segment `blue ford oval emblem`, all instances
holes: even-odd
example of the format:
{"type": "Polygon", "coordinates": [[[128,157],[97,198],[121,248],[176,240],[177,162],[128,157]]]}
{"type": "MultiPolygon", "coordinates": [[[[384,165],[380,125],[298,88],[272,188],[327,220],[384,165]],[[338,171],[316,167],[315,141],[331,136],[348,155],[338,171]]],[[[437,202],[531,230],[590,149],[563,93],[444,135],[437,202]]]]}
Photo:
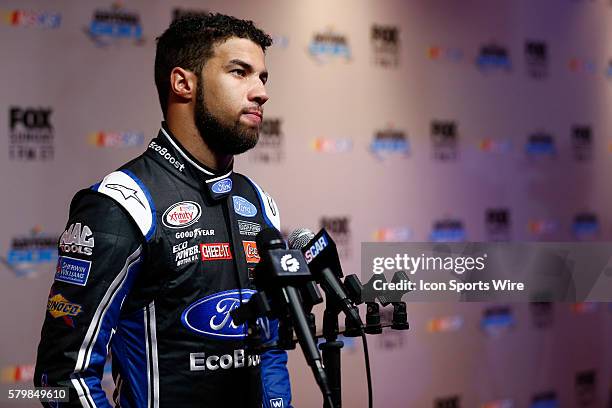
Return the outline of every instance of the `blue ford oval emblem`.
{"type": "MultiPolygon", "coordinates": [[[[246,329],[243,325],[235,325],[230,315],[230,312],[240,306],[240,297],[239,290],[235,289],[213,294],[200,299],[188,306],[182,313],[181,320],[184,326],[188,329],[196,333],[207,336],[220,339],[243,339],[246,335],[246,329]]],[[[246,302],[255,291],[248,289],[242,289],[242,301],[246,302]]]]}
{"type": "Polygon", "coordinates": [[[229,178],[225,178],[214,183],[211,188],[212,191],[218,194],[222,194],[231,191],[232,187],[233,184],[231,179],[229,178]]]}
{"type": "Polygon", "coordinates": [[[235,212],[240,215],[247,217],[254,217],[257,213],[257,208],[251,203],[247,200],[242,197],[238,196],[233,196],[233,203],[235,212]]]}

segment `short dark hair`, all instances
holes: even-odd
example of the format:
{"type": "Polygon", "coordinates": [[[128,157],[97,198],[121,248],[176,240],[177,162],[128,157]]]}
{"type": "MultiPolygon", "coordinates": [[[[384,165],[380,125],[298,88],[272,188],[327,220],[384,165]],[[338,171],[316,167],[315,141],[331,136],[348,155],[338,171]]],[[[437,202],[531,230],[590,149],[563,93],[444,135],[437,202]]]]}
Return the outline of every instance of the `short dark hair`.
{"type": "Polygon", "coordinates": [[[191,71],[199,75],[207,59],[211,57],[213,52],[213,46],[232,37],[245,38],[250,40],[259,45],[264,52],[272,43],[271,37],[260,29],[256,27],[252,21],[239,19],[235,17],[216,13],[209,13],[201,15],[189,14],[181,17],[172,22],[169,27],[157,40],[155,63],[155,81],[164,118],[167,112],[168,98],[170,86],[170,73],[174,67],[180,67],[191,71]]]}

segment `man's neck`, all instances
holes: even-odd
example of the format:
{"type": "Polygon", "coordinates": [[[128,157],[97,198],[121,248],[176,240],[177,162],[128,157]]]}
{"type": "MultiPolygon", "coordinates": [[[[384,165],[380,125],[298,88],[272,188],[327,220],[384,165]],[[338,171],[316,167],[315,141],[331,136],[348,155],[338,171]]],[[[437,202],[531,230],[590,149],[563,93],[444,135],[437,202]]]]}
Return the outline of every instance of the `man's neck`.
{"type": "Polygon", "coordinates": [[[222,171],[229,168],[233,160],[233,156],[218,154],[212,151],[201,136],[199,131],[192,120],[175,120],[168,118],[166,122],[169,130],[187,151],[200,162],[206,166],[216,171],[222,171]]]}

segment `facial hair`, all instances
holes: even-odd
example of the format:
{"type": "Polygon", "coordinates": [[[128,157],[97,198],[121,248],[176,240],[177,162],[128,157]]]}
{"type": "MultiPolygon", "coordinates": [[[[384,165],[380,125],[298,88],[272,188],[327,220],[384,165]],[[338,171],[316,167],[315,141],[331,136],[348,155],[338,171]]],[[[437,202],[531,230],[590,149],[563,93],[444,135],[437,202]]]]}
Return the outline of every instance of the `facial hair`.
{"type": "Polygon", "coordinates": [[[196,103],[194,109],[194,117],[196,126],[203,140],[212,151],[216,153],[231,155],[235,155],[243,153],[251,149],[257,144],[259,136],[259,128],[247,128],[240,123],[238,118],[233,126],[227,126],[222,123],[210,112],[205,103],[203,91],[203,81],[200,77],[197,82],[196,97],[196,103]]]}

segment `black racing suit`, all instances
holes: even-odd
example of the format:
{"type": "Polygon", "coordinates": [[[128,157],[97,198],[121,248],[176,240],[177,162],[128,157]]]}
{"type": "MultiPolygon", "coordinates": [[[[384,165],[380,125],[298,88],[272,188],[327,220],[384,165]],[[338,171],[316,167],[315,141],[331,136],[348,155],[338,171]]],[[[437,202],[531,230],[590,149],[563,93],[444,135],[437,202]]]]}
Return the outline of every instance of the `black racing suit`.
{"type": "MultiPolygon", "coordinates": [[[[252,271],[259,259],[254,240],[259,230],[268,226],[279,228],[279,214],[273,199],[247,177],[231,171],[218,175],[195,160],[163,126],[143,154],[109,175],[91,189],[79,191],[72,201],[66,230],[60,238],[57,270],[50,294],[36,362],[35,381],[36,386],[69,386],[70,402],[62,406],[110,407],[101,385],[104,365],[110,349],[115,390],[113,397],[115,405],[128,408],[251,407],[289,408],[291,398],[285,350],[273,349],[258,356],[245,351],[245,326],[234,324],[228,313],[253,294],[250,284],[252,271]]],[[[277,335],[277,322],[264,319],[259,321],[270,341],[277,335]]]]}

